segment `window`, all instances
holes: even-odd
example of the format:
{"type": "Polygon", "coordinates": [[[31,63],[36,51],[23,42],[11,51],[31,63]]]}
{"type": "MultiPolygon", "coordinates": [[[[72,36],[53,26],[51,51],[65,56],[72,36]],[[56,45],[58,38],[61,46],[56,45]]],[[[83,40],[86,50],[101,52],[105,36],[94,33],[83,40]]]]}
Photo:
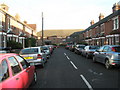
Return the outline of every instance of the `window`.
{"type": "Polygon", "coordinates": [[[0,82],[4,81],[5,80],[9,77],[9,72],[8,65],[6,61],[7,60],[3,60],[1,64],[0,65],[0,82]]]}
{"type": "Polygon", "coordinates": [[[105,29],[104,24],[105,23],[101,24],[101,28],[100,26],[101,30],[101,33],[104,33],[104,27],[105,29]]]}
{"type": "Polygon", "coordinates": [[[100,47],[101,48],[97,51],[102,52],[104,47],[104,46],[100,47]]]}
{"type": "Polygon", "coordinates": [[[118,16],[114,18],[113,19],[113,30],[119,29],[119,21],[118,16]]]}
{"type": "Polygon", "coordinates": [[[19,65],[19,64],[14,57],[9,57],[8,59],[10,63],[11,69],[12,67],[13,75],[14,75],[20,72],[21,70],[20,66],[19,65]]]}
{"type": "Polygon", "coordinates": [[[89,49],[98,49],[100,47],[96,46],[90,46],[89,49]]]}
{"type": "Polygon", "coordinates": [[[109,47],[107,45],[103,50],[103,52],[107,52],[109,49],[109,47]]]}
{"type": "Polygon", "coordinates": [[[114,52],[120,52],[120,46],[116,47],[112,47],[112,51],[114,48],[114,52]]]}
{"type": "Polygon", "coordinates": [[[2,25],[2,14],[0,12],[0,31],[1,31],[3,26],[2,25]]]}
{"type": "Polygon", "coordinates": [[[18,61],[19,62],[20,62],[23,68],[26,69],[29,65],[22,57],[18,56],[16,56],[16,57],[18,61]]]}
{"type": "Polygon", "coordinates": [[[29,49],[24,49],[19,53],[24,54],[37,54],[38,52],[38,48],[27,48],[29,49]]]}
{"type": "Polygon", "coordinates": [[[86,33],[86,37],[88,37],[88,30],[86,33]]]}

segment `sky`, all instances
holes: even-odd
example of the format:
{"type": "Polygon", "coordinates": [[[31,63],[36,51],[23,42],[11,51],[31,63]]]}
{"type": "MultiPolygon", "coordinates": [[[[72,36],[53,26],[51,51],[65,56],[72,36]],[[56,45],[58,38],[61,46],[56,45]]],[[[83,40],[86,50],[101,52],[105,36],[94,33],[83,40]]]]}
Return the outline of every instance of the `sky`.
{"type": "Polygon", "coordinates": [[[111,14],[112,13],[112,9],[113,5],[114,4],[120,1],[120,0],[0,0],[0,3],[4,3],[8,5],[9,7],[9,13],[14,16],[17,12],[20,15],[21,21],[27,21],[27,23],[32,24],[37,24],[37,31],[41,31],[42,29],[42,13],[43,11],[44,23],[44,30],[53,29],[85,29],[89,27],[90,25],[91,20],[94,20],[95,23],[99,21],[98,17],[101,12],[104,16],[105,17],[111,14]]]}

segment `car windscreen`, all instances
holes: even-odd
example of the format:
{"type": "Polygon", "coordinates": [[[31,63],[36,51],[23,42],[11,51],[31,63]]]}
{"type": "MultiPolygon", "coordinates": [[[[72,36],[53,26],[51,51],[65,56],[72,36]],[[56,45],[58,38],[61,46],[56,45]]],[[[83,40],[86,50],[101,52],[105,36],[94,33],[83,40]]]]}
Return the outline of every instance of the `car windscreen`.
{"type": "Polygon", "coordinates": [[[48,47],[40,47],[44,50],[49,50],[48,47]]]}
{"type": "Polygon", "coordinates": [[[30,49],[25,49],[21,50],[20,54],[37,54],[38,52],[38,48],[28,48],[30,49]]]}
{"type": "Polygon", "coordinates": [[[72,43],[68,43],[67,45],[72,45],[72,43]]]}
{"type": "Polygon", "coordinates": [[[89,50],[90,49],[99,49],[99,47],[97,46],[90,46],[89,50]]]}
{"type": "Polygon", "coordinates": [[[120,52],[120,47],[113,47],[114,51],[116,52],[120,52]]]}
{"type": "Polygon", "coordinates": [[[82,49],[86,46],[78,46],[78,48],[82,48],[82,49]]]}

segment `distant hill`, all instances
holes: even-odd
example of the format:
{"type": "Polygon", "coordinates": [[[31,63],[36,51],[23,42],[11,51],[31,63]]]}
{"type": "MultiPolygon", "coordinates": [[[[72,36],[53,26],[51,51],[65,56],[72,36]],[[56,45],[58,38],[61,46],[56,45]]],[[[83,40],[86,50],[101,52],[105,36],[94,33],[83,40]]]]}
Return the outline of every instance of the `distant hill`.
{"type": "MultiPolygon", "coordinates": [[[[82,29],[64,29],[58,30],[60,29],[56,30],[44,30],[44,37],[51,36],[55,36],[62,37],[66,38],[65,37],[70,35],[75,32],[82,31],[84,30],[82,29]]],[[[36,35],[41,37],[42,35],[42,31],[41,31],[37,33],[38,34],[36,35]]]]}

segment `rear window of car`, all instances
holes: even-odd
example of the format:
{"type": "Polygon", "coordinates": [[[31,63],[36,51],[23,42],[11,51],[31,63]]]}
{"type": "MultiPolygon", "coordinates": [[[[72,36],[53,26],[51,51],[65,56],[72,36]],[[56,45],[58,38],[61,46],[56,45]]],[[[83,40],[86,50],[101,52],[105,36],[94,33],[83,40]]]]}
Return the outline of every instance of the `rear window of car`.
{"type": "Polygon", "coordinates": [[[120,47],[113,47],[114,51],[116,52],[120,52],[120,47]]]}
{"type": "Polygon", "coordinates": [[[38,52],[38,48],[31,48],[29,49],[25,49],[21,50],[20,54],[37,54],[38,52]]]}

